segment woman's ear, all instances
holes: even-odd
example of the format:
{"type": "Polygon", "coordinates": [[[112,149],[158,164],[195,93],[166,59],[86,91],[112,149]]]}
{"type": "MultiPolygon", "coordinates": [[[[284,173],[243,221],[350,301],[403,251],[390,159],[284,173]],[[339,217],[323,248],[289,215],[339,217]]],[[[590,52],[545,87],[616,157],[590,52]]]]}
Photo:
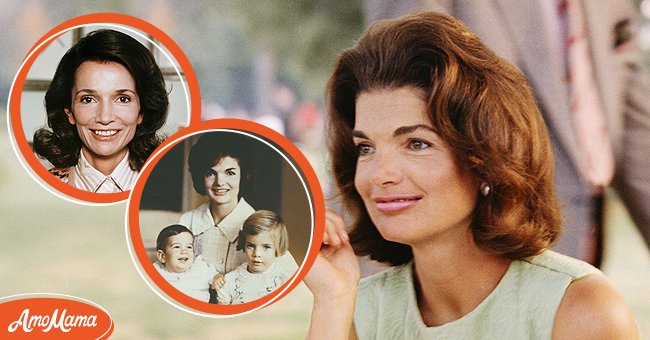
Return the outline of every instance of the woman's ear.
{"type": "Polygon", "coordinates": [[[65,113],[68,120],[71,125],[75,125],[76,124],[73,113],[67,108],[64,108],[64,113],[65,113]]]}
{"type": "Polygon", "coordinates": [[[142,123],[143,119],[143,113],[139,113],[138,116],[137,121],[137,125],[140,125],[142,123]]]}
{"type": "Polygon", "coordinates": [[[161,250],[157,250],[157,258],[160,263],[164,264],[165,262],[165,255],[163,251],[161,250]]]}

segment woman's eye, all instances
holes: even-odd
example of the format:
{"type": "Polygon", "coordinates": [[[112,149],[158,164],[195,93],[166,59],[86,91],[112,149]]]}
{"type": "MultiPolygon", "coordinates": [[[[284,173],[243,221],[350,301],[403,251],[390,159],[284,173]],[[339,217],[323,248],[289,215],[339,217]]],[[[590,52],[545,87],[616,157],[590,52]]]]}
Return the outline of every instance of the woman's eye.
{"type": "Polygon", "coordinates": [[[229,176],[235,176],[236,174],[237,173],[233,171],[229,171],[225,173],[229,176]]]}
{"type": "Polygon", "coordinates": [[[361,143],[357,145],[357,149],[359,156],[364,156],[369,154],[373,152],[373,147],[368,144],[364,143],[361,143]]]}
{"type": "Polygon", "coordinates": [[[81,103],[88,104],[92,102],[93,100],[93,98],[91,97],[83,96],[85,97],[81,97],[79,101],[81,103]]]}
{"type": "Polygon", "coordinates": [[[122,95],[117,98],[117,101],[120,103],[129,103],[131,100],[131,98],[127,96],[122,95]]]}
{"type": "Polygon", "coordinates": [[[180,249],[180,246],[179,245],[176,245],[172,246],[172,249],[180,249]]]}
{"type": "Polygon", "coordinates": [[[409,148],[413,149],[414,150],[418,150],[425,149],[431,146],[431,144],[427,142],[420,140],[416,140],[418,139],[414,140],[410,140],[409,143],[409,148]]]}
{"type": "Polygon", "coordinates": [[[272,248],[272,246],[267,246],[269,245],[263,247],[265,248],[263,249],[267,250],[271,250],[272,248]]]}
{"type": "Polygon", "coordinates": [[[206,178],[215,176],[215,172],[211,170],[209,170],[204,174],[204,178],[205,176],[206,178]]]}

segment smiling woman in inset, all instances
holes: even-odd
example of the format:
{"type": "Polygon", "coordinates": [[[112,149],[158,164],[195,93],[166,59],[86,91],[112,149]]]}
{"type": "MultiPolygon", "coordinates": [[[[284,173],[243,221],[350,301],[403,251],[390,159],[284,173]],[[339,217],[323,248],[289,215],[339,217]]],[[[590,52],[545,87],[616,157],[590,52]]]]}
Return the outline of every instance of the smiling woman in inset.
{"type": "Polygon", "coordinates": [[[49,129],[41,128],[34,135],[34,151],[55,166],[49,171],[73,187],[92,192],[104,193],[126,191],[132,188],[138,173],[151,152],[162,142],[163,138],[157,132],[165,123],[168,105],[168,97],[163,76],[151,52],[134,38],[114,30],[104,29],[91,32],[68,50],[60,62],[45,97],[49,129]]]}
{"type": "Polygon", "coordinates": [[[370,27],[354,47],[342,53],[328,84],[329,124],[329,145],[334,177],[352,224],[348,237],[344,220],[333,211],[327,211],[324,244],[305,281],[315,296],[309,338],[414,339],[637,339],[638,329],[628,306],[599,270],[586,263],[548,250],[561,230],[560,213],[553,183],[553,161],[547,130],[522,72],[486,48],[463,24],[448,16],[435,13],[423,13],[379,22],[370,27]],[[391,269],[359,281],[360,271],[355,254],[390,264],[391,269]]]}

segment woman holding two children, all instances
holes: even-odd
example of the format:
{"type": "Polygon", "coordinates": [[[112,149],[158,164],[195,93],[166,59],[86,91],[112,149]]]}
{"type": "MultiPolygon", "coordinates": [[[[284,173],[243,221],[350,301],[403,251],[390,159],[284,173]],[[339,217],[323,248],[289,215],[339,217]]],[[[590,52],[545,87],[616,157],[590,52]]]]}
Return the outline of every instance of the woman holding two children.
{"type": "Polygon", "coordinates": [[[374,23],[354,47],[341,53],[328,86],[330,154],[335,178],[346,208],[353,220],[349,237],[342,218],[328,210],[324,245],[305,281],[315,296],[309,338],[413,339],[424,338],[536,338],[602,338],[637,339],[639,332],[628,306],[598,270],[583,262],[547,250],[560,231],[559,209],[553,186],[553,165],[548,134],[526,81],[517,69],[487,49],[474,34],[453,18],[441,14],[425,13],[374,23]],[[395,266],[390,270],[359,281],[360,274],[355,252],[395,266]]]}
{"type": "MultiPolygon", "coordinates": [[[[240,231],[244,223],[256,210],[243,198],[252,193],[255,167],[250,137],[234,132],[217,131],[205,133],[191,149],[188,160],[189,169],[196,192],[207,197],[208,201],[197,208],[182,215],[177,223],[187,226],[194,235],[195,252],[222,274],[229,273],[246,262],[246,253],[238,246],[240,231]]],[[[299,267],[288,250],[278,257],[277,265],[285,271],[294,273],[299,267]]],[[[223,280],[217,280],[217,289],[224,284],[223,280]]]]}

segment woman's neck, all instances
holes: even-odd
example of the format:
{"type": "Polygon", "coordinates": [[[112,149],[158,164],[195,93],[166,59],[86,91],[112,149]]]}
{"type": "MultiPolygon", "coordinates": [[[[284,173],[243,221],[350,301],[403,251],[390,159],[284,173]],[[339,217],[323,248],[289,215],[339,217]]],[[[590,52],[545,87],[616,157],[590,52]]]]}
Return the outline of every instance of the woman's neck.
{"type": "Polygon", "coordinates": [[[210,211],[216,225],[220,222],[233,211],[239,201],[234,201],[227,204],[216,204],[210,201],[210,211]]]}
{"type": "Polygon", "coordinates": [[[418,306],[424,322],[427,326],[438,326],[459,319],[473,310],[494,290],[509,267],[511,260],[491,254],[481,249],[475,243],[471,232],[468,228],[463,237],[456,237],[455,243],[448,240],[437,240],[413,247],[414,261],[414,283],[417,296],[418,306]]]}
{"type": "Polygon", "coordinates": [[[81,151],[85,159],[92,167],[107,176],[111,175],[118,165],[124,158],[127,154],[129,150],[125,149],[116,155],[110,157],[106,157],[94,156],[90,152],[83,148],[81,151]]]}

